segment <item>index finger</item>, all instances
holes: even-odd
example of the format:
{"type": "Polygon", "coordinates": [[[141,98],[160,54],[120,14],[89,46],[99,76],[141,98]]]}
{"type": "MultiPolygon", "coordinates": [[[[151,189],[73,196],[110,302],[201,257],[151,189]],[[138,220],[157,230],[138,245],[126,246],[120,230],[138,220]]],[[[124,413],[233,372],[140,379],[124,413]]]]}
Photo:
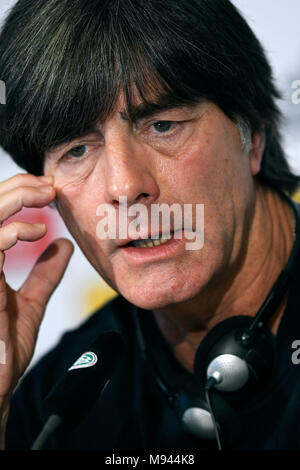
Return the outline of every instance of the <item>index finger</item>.
{"type": "Polygon", "coordinates": [[[44,184],[49,184],[53,183],[53,176],[40,176],[40,177],[27,173],[23,174],[19,173],[5,180],[0,182],[0,195],[5,193],[20,186],[36,186],[44,184]]]}

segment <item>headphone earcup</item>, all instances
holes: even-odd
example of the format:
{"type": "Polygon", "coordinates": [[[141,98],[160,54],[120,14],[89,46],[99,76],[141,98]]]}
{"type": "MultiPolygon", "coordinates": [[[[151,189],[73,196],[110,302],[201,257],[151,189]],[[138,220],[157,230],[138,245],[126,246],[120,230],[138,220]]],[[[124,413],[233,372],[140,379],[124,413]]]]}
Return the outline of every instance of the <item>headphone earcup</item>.
{"type": "Polygon", "coordinates": [[[249,344],[242,340],[243,334],[253,321],[253,318],[248,316],[237,316],[224,320],[213,328],[202,341],[199,346],[196,353],[194,363],[194,374],[199,383],[200,387],[204,387],[209,375],[218,372],[222,378],[220,383],[214,387],[223,392],[227,393],[227,397],[236,397],[237,393],[243,393],[252,388],[260,382],[267,378],[272,371],[276,358],[276,345],[274,336],[268,329],[263,329],[256,334],[249,344]]]}
{"type": "MultiPolygon", "coordinates": [[[[177,410],[178,416],[182,423],[184,430],[200,439],[209,440],[216,440],[216,435],[213,420],[208,407],[203,389],[193,393],[182,391],[178,397],[177,410]]],[[[241,424],[237,414],[218,391],[211,391],[211,401],[212,407],[219,431],[223,441],[228,445],[235,443],[241,438],[242,432],[241,424]]]]}

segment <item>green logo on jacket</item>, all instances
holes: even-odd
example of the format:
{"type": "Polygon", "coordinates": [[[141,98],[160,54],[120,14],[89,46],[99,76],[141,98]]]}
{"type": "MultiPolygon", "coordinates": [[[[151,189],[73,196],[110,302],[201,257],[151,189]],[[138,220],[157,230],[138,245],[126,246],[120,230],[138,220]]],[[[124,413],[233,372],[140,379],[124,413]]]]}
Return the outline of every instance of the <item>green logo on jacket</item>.
{"type": "Polygon", "coordinates": [[[93,352],[87,352],[83,354],[76,360],[76,362],[68,369],[70,370],[90,367],[96,364],[98,360],[97,355],[93,352]]]}

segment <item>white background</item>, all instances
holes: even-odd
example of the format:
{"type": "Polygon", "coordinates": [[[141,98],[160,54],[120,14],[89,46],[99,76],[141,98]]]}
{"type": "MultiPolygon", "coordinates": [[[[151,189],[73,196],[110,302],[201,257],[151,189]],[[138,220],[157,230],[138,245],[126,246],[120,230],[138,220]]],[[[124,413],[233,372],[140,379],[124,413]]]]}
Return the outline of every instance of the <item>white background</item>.
{"type": "MultiPolygon", "coordinates": [[[[286,126],[284,130],[284,144],[292,166],[300,173],[300,142],[298,128],[300,124],[300,106],[291,104],[291,85],[294,80],[300,80],[300,66],[299,62],[300,44],[299,24],[300,12],[300,0],[234,0],[233,3],[239,8],[254,31],[263,44],[274,70],[275,79],[285,98],[281,105],[287,117],[286,126]]],[[[41,328],[34,358],[34,363],[37,358],[56,343],[63,331],[72,327],[83,321],[95,297],[97,302],[107,292],[104,283],[90,266],[76,246],[72,260],[62,282],[54,294],[48,305],[46,315],[41,328]],[[90,296],[92,300],[85,302],[86,296],[90,296]]],[[[18,167],[0,150],[0,177],[1,181],[20,171],[18,167]]],[[[14,287],[18,287],[28,274],[22,268],[18,269],[5,266],[7,281],[14,287]]],[[[0,22],[4,17],[5,13],[16,2],[7,0],[1,0],[0,9],[0,22]]],[[[61,223],[58,232],[71,239],[61,223]]]]}

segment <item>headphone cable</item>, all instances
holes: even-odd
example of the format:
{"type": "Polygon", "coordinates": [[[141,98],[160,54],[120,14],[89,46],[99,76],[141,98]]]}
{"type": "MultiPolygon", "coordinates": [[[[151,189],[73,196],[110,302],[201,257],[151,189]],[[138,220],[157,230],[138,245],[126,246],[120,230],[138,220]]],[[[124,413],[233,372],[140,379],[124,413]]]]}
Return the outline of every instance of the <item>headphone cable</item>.
{"type": "Polygon", "coordinates": [[[210,376],[207,380],[204,388],[205,392],[205,395],[210,414],[211,414],[212,419],[216,437],[217,442],[218,450],[222,450],[222,448],[220,436],[218,426],[212,404],[210,394],[212,388],[217,382],[218,384],[218,380],[215,376],[210,376]]]}

